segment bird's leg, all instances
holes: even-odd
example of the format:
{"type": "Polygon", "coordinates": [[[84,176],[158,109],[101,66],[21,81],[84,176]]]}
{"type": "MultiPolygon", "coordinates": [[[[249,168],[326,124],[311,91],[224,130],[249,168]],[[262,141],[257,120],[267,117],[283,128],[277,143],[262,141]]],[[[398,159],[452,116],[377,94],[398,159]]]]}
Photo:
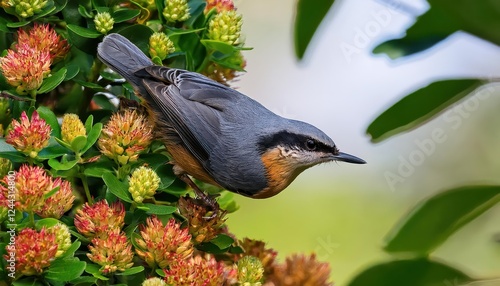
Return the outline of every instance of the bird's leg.
{"type": "Polygon", "coordinates": [[[216,196],[212,196],[206,193],[199,188],[191,179],[187,174],[184,173],[179,175],[179,178],[187,184],[195,191],[197,198],[198,201],[209,209],[212,213],[210,216],[204,218],[211,219],[218,215],[217,214],[219,211],[219,205],[215,199],[216,196]]]}

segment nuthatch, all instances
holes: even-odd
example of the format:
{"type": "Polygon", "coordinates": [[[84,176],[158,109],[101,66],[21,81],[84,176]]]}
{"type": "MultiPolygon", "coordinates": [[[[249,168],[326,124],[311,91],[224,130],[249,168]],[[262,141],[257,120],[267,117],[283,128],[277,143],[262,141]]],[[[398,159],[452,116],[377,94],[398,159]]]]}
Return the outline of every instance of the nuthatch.
{"type": "Polygon", "coordinates": [[[194,184],[187,175],[233,192],[252,198],[266,198],[276,195],[289,185],[301,172],[310,167],[324,162],[335,161],[363,164],[364,160],[339,151],[332,139],[319,129],[304,122],[284,118],[275,114],[254,100],[237,91],[218,83],[198,73],[156,65],[137,47],[127,39],[118,34],[110,34],[98,45],[98,56],[105,64],[125,78],[152,111],[158,134],[171,155],[174,173],[197,190],[194,184]]]}

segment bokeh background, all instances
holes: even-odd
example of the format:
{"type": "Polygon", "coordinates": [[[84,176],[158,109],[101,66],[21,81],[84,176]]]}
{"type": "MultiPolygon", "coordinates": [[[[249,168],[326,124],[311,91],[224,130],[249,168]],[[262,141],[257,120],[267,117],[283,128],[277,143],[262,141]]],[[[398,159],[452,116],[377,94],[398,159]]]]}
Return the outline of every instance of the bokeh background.
{"type": "MultiPolygon", "coordinates": [[[[279,252],[281,260],[288,254],[298,252],[316,252],[321,259],[331,263],[333,280],[339,285],[345,285],[356,273],[376,262],[384,261],[387,257],[381,249],[384,237],[395,223],[419,201],[442,190],[471,183],[500,183],[500,140],[498,108],[500,104],[500,88],[496,87],[487,99],[475,99],[476,104],[466,109],[467,99],[450,109],[448,115],[460,120],[452,122],[442,115],[416,130],[377,144],[371,143],[365,131],[371,121],[404,95],[437,79],[473,76],[496,78],[500,75],[500,48],[465,33],[458,33],[432,48],[416,55],[394,61],[382,56],[373,56],[371,50],[380,43],[401,34],[428,6],[425,1],[392,2],[388,1],[337,1],[318,31],[303,61],[299,62],[295,57],[293,47],[293,22],[295,1],[236,0],[235,4],[243,15],[246,44],[254,49],[245,53],[247,61],[246,73],[234,84],[240,91],[257,100],[278,114],[314,124],[331,136],[342,151],[361,157],[367,161],[367,165],[326,164],[307,170],[287,189],[275,197],[263,201],[236,197],[241,209],[228,217],[229,228],[239,237],[247,236],[265,241],[279,252]],[[442,130],[444,142],[434,142],[434,149],[402,176],[402,180],[390,183],[387,179],[388,174],[400,175],[400,166],[418,151],[422,142],[428,142],[435,130],[442,130]]],[[[472,276],[491,277],[498,275],[500,244],[493,238],[500,230],[500,208],[496,206],[460,230],[434,253],[438,258],[462,269],[472,276]]]]}

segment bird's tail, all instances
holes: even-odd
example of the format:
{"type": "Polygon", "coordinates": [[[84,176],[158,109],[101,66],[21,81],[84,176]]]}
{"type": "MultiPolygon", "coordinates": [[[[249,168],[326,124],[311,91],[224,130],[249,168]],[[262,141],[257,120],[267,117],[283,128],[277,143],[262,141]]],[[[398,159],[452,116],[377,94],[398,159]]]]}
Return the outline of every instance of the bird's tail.
{"type": "Polygon", "coordinates": [[[136,46],[126,38],[116,33],[104,37],[103,41],[98,45],[97,52],[99,59],[109,67],[118,73],[131,83],[137,87],[141,85],[140,79],[134,73],[140,69],[153,64],[153,62],[136,46]]]}

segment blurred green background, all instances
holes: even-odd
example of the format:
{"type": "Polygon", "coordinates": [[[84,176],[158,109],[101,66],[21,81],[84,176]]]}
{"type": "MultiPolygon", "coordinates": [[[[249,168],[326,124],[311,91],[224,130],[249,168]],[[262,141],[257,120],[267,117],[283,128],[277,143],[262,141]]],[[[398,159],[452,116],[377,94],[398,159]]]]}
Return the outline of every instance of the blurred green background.
{"type": "MultiPolygon", "coordinates": [[[[357,273],[369,266],[389,258],[381,249],[384,237],[396,222],[418,202],[442,190],[473,183],[500,183],[499,168],[500,140],[498,108],[500,104],[500,88],[494,86],[493,94],[486,99],[478,99],[474,108],[464,109],[467,100],[458,103],[448,112],[416,130],[377,144],[370,143],[365,131],[370,122],[404,95],[437,79],[470,76],[491,78],[499,74],[500,51],[497,46],[464,33],[459,33],[430,49],[408,58],[392,61],[386,57],[372,55],[371,50],[385,40],[402,35],[403,31],[415,21],[415,17],[429,9],[425,1],[387,2],[382,1],[337,1],[320,28],[302,62],[296,60],[293,48],[293,31],[294,1],[279,0],[271,1],[234,1],[243,16],[246,43],[255,49],[246,53],[247,71],[235,84],[240,91],[256,99],[278,114],[312,123],[332,137],[342,151],[361,157],[367,161],[368,165],[327,164],[312,168],[299,176],[291,186],[276,197],[264,200],[255,200],[236,197],[242,209],[228,217],[229,229],[239,237],[247,236],[266,241],[269,246],[279,251],[280,258],[295,252],[316,252],[320,259],[331,263],[333,280],[339,285],[344,285],[357,273]],[[420,150],[419,143],[429,139],[436,130],[442,131],[446,139],[442,142],[435,142],[434,150],[396,183],[387,181],[387,174],[399,174],[402,163],[420,150]],[[450,115],[460,120],[450,121],[450,115]]],[[[432,255],[436,258],[459,268],[473,277],[498,277],[500,245],[493,237],[500,232],[500,209],[497,205],[455,234],[432,255]]]]}

